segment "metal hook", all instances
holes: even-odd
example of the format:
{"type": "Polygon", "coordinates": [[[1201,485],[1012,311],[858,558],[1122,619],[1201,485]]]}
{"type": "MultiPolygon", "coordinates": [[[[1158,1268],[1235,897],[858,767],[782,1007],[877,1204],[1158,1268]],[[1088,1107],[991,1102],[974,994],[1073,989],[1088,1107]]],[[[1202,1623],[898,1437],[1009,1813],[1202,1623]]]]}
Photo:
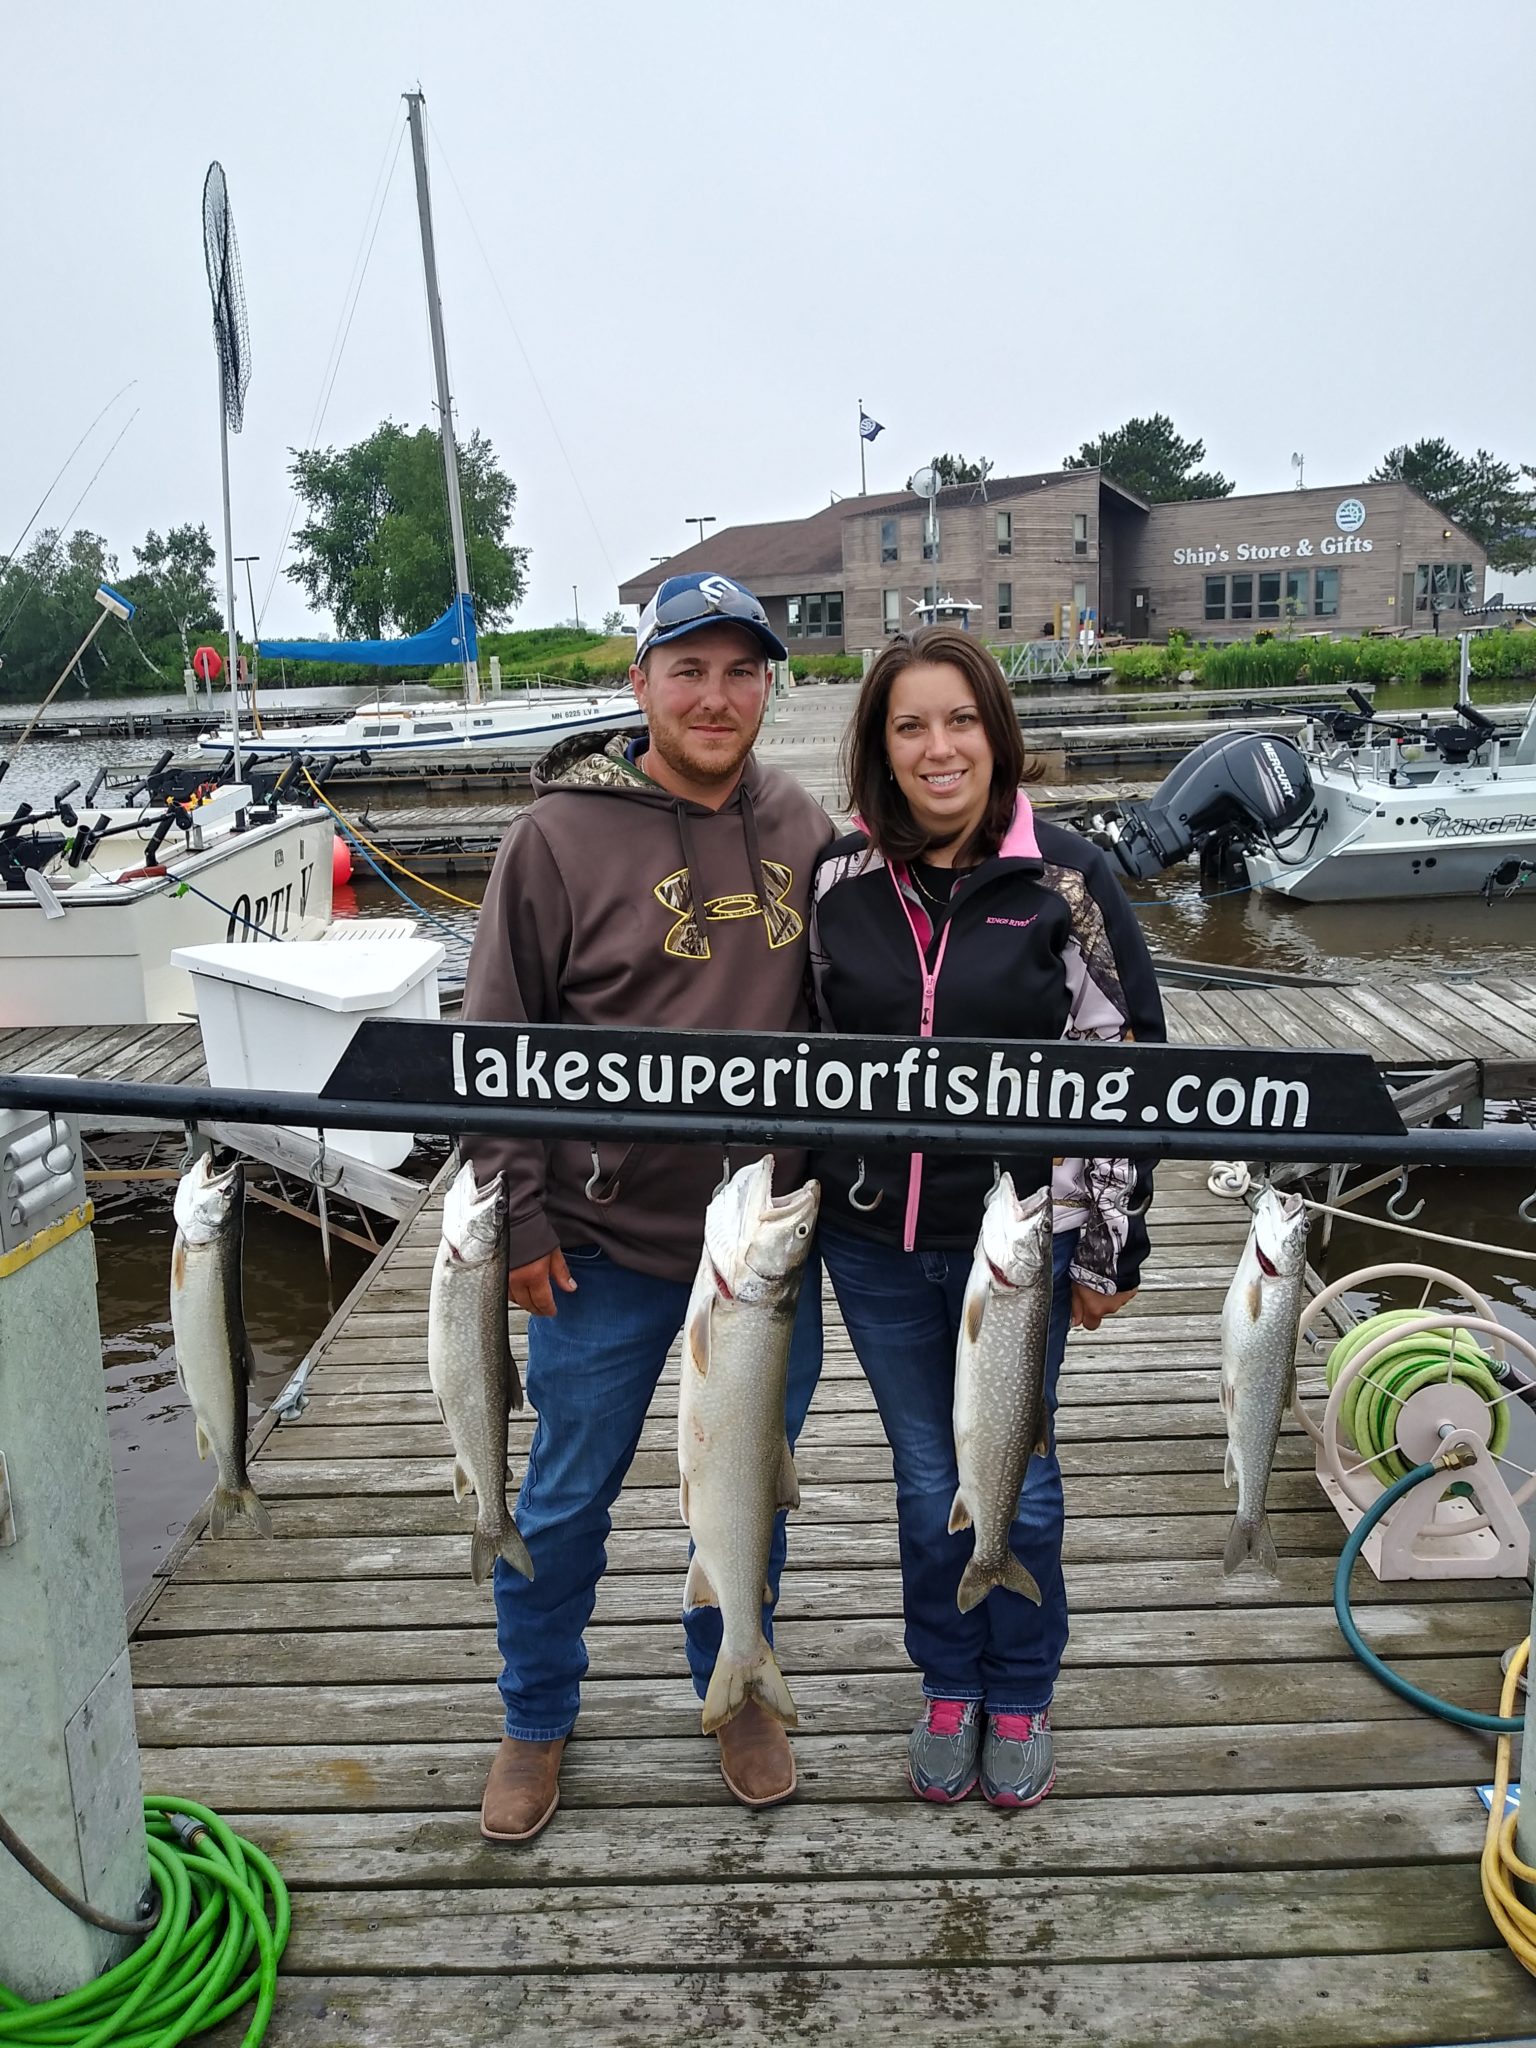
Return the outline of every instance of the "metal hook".
{"type": "Polygon", "coordinates": [[[1401,1206],[1408,1192],[1408,1169],[1404,1168],[1400,1174],[1395,1190],[1385,1205],[1387,1214],[1399,1222],[1412,1222],[1425,1207],[1424,1197],[1410,1210],[1401,1206]]]}
{"type": "Polygon", "coordinates": [[[1003,1170],[1000,1160],[992,1161],[993,1175],[987,1198],[990,1202],[991,1197],[996,1194],[1001,1182],[1003,1170]]]}
{"type": "Polygon", "coordinates": [[[864,1187],[866,1176],[865,1160],[860,1156],[858,1162],[859,1170],[857,1178],[848,1195],[849,1204],[862,1213],[870,1213],[878,1207],[883,1197],[883,1190],[877,1190],[872,1201],[859,1200],[860,1190],[864,1187]]]}
{"type": "Polygon", "coordinates": [[[715,1199],[728,1187],[731,1177],[731,1170],[729,1149],[725,1149],[722,1156],[722,1172],[720,1180],[712,1191],[711,1200],[715,1199]]]}
{"type": "Polygon", "coordinates": [[[1536,1224],[1536,1192],[1534,1192],[1518,1205],[1518,1213],[1521,1219],[1529,1223],[1536,1224]]]}
{"type": "Polygon", "coordinates": [[[602,1177],[602,1169],[597,1145],[594,1141],[590,1148],[593,1172],[583,1188],[586,1199],[599,1206],[606,1206],[615,1200],[619,1191],[619,1185],[617,1177],[607,1194],[598,1192],[602,1177]]]}
{"type": "Polygon", "coordinates": [[[339,1166],[328,1172],[327,1167],[326,1142],[325,1132],[322,1128],[317,1133],[317,1152],[309,1173],[312,1185],[321,1190],[333,1189],[341,1185],[345,1169],[339,1166]]]}
{"type": "Polygon", "coordinates": [[[212,1150],[211,1142],[203,1137],[195,1120],[189,1119],[184,1122],[185,1146],[178,1163],[178,1171],[183,1174],[189,1171],[199,1156],[212,1150]]]}

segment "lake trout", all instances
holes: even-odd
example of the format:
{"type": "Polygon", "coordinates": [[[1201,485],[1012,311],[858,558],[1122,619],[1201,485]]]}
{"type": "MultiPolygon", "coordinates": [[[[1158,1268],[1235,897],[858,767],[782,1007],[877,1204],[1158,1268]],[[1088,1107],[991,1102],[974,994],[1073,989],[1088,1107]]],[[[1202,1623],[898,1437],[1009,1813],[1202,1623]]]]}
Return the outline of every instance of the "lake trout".
{"type": "Polygon", "coordinates": [[[429,1379],[454,1448],[453,1491],[458,1502],[473,1488],[478,1506],[470,1559],[473,1581],[481,1583],[497,1555],[527,1579],[535,1576],[531,1557],[507,1505],[509,1413],[523,1404],[521,1380],[511,1355],[508,1326],[508,1248],[504,1183],[500,1173],[483,1189],[477,1187],[473,1166],[466,1162],[448,1189],[430,1287],[427,1356],[429,1379]]]}
{"type": "Polygon", "coordinates": [[[995,1588],[1004,1587],[1041,1604],[1038,1582],[1009,1549],[1009,1535],[1031,1457],[1049,1449],[1045,1372],[1053,1287],[1052,1207],[1048,1188],[1020,1200],[1010,1174],[1003,1173],[986,1204],[963,1303],[956,1358],[953,1427],[959,1481],[948,1525],[951,1534],[974,1526],[976,1546],[961,1578],[956,1601],[962,1613],[973,1608],[995,1588]]]}
{"type": "Polygon", "coordinates": [[[821,1194],[815,1180],[781,1197],[773,1196],[770,1156],[740,1170],[713,1198],[706,1213],[703,1250],[683,1332],[679,1408],[680,1506],[695,1545],[684,1590],[684,1607],[719,1606],[722,1618],[722,1645],[704,1702],[702,1728],[709,1734],[733,1719],[752,1697],[787,1728],[797,1726],[797,1712],[761,1625],[770,1548],[777,1512],[799,1506],[799,1487],[785,1429],[785,1400],[791,1334],[821,1194]]]}
{"type": "Polygon", "coordinates": [[[1222,1309],[1221,1401],[1229,1429],[1224,1483],[1238,1486],[1238,1509],[1223,1556],[1223,1575],[1230,1575],[1250,1559],[1272,1573],[1279,1563],[1264,1507],[1282,1416],[1294,1395],[1296,1346],[1302,1305],[1309,1219],[1301,1196],[1264,1188],[1255,1206],[1251,1228],[1222,1309]]]}
{"type": "Polygon", "coordinates": [[[242,1277],[244,1174],[238,1158],[224,1173],[215,1173],[209,1153],[201,1153],[179,1180],[174,1199],[176,1230],[171,1268],[170,1309],[178,1378],[194,1413],[199,1459],[213,1455],[217,1471],[210,1522],[214,1536],[271,1536],[270,1518],[247,1476],[246,1451],[252,1357],[243,1314],[242,1277]]]}

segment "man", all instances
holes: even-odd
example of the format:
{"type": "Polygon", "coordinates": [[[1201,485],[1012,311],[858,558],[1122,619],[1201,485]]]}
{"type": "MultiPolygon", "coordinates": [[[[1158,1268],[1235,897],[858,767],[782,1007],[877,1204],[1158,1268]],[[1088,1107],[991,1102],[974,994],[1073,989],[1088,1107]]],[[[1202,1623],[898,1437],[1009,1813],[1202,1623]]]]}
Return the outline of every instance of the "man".
{"type": "MultiPolygon", "coordinates": [[[[784,774],[761,767],[751,754],[772,682],[768,659],[786,657],[758,599],[727,577],[697,574],[667,578],[641,616],[631,680],[647,734],[603,747],[576,734],[558,744],[534,774],[535,797],[500,849],[478,925],[463,1007],[466,1019],[709,1029],[797,1030],[805,1028],[808,903],[812,869],[833,828],[819,806],[784,774]]],[[[510,1298],[529,1313],[528,1391],[538,1421],[515,1516],[536,1568],[531,1581],[496,1563],[495,1586],[506,1731],[485,1788],[481,1830],[492,1841],[531,1840],[556,1811],[561,1753],[578,1713],[585,1631],[604,1564],[610,1507],[620,1488],[668,1350],[681,1328],[701,1249],[704,1212],[723,1169],[719,1150],[707,1147],[480,1140],[465,1143],[481,1185],[503,1170],[509,1199],[510,1298]]],[[[770,1806],[794,1791],[794,1764],[786,1732],[753,1701],[719,1732],[721,1773],[743,1805],[770,1806]]],[[[790,1355],[786,1426],[793,1445],[821,1367],[819,1274],[805,1283],[790,1355]]],[[[711,1606],[684,1614],[688,1663],[702,1699],[720,1642],[720,1612],[711,1606]]],[[[786,1549],[780,1516],[768,1573],[771,1610],[786,1549]]],[[[781,1155],[775,1177],[782,1188],[804,1177],[803,1155],[781,1155]]]]}

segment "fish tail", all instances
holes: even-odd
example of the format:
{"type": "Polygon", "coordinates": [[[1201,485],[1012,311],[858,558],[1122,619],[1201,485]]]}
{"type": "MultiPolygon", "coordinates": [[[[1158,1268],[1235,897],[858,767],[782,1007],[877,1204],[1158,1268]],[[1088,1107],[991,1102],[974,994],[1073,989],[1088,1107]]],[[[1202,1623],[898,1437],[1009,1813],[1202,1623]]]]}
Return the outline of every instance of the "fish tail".
{"type": "Polygon", "coordinates": [[[211,1523],[212,1534],[216,1537],[235,1536],[270,1538],[273,1532],[269,1513],[251,1485],[247,1482],[239,1488],[217,1485],[213,1497],[211,1523]]]}
{"type": "Polygon", "coordinates": [[[977,1605],[995,1588],[1003,1587],[1028,1599],[1038,1606],[1042,1605],[1042,1593],[1035,1578],[1011,1552],[1006,1552],[1000,1569],[990,1569],[974,1557],[966,1565],[957,1593],[957,1604],[961,1612],[968,1612],[977,1605]]]}
{"type": "Polygon", "coordinates": [[[500,1532],[477,1525],[471,1537],[471,1572],[474,1583],[481,1584],[492,1569],[498,1556],[523,1577],[530,1580],[534,1577],[534,1566],[525,1542],[513,1521],[509,1518],[504,1529],[500,1532]]]}
{"type": "Polygon", "coordinates": [[[1240,1514],[1234,1519],[1222,1560],[1223,1576],[1231,1576],[1251,1560],[1260,1569],[1272,1575],[1278,1575],[1278,1556],[1265,1512],[1261,1510],[1255,1521],[1250,1524],[1244,1522],[1240,1514]]]}
{"type": "Polygon", "coordinates": [[[712,1733],[735,1718],[751,1698],[755,1698],[765,1711],[787,1728],[798,1727],[798,1714],[770,1644],[760,1637],[757,1652],[749,1659],[718,1657],[703,1706],[702,1725],[704,1734],[712,1733]]]}

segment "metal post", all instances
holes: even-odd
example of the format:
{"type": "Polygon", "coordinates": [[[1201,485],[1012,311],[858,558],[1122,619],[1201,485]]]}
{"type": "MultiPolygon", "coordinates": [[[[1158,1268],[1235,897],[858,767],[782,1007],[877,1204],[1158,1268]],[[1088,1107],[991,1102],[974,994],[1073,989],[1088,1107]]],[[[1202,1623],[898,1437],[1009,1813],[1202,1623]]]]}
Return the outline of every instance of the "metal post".
{"type": "MultiPolygon", "coordinates": [[[[0,1112],[0,1711],[0,1811],[25,1846],[67,1887],[99,1911],[129,1922],[138,1916],[148,1869],[95,1292],[95,1264],[75,1126],[42,1112],[0,1112]]],[[[53,1998],[87,1983],[128,1952],[132,1939],[87,1926],[0,1847],[0,1979],[29,2000],[53,1998]]]]}
{"type": "Polygon", "coordinates": [[[220,367],[220,445],[228,656],[232,710],[233,781],[238,784],[243,778],[240,739],[240,710],[238,690],[238,640],[234,593],[232,528],[228,450],[228,420],[225,372],[221,350],[220,367]]]}
{"type": "Polygon", "coordinates": [[[866,470],[866,444],[862,430],[864,414],[861,398],[858,402],[859,414],[859,443],[861,478],[860,496],[867,495],[866,470]]]}
{"type": "Polygon", "coordinates": [[[481,703],[477,661],[470,659],[467,600],[470,588],[456,449],[437,273],[424,132],[424,95],[418,91],[405,94],[411,134],[431,340],[439,407],[467,703],[481,703]]]}

